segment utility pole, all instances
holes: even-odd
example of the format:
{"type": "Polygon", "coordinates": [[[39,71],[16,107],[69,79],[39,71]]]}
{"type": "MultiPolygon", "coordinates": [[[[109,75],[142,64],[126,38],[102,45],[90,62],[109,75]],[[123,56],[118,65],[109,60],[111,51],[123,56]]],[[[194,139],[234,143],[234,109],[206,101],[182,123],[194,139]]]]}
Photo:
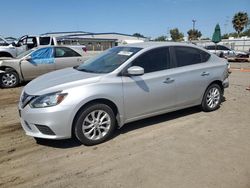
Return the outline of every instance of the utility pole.
{"type": "Polygon", "coordinates": [[[227,28],[229,20],[229,16],[226,16],[225,25],[224,23],[225,30],[225,34],[227,34],[227,28]]]}
{"type": "Polygon", "coordinates": [[[194,19],[192,20],[193,24],[193,32],[195,29],[195,24],[196,20],[194,19]]]}

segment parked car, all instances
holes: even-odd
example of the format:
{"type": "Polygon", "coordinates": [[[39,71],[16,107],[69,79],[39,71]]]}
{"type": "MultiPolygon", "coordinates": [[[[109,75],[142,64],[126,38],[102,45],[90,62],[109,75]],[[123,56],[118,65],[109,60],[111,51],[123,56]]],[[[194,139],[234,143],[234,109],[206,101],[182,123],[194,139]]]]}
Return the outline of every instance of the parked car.
{"type": "Polygon", "coordinates": [[[92,145],[100,143],[108,139],[112,134],[116,127],[120,128],[126,123],[169,112],[193,106],[200,105],[205,112],[213,111],[219,108],[222,100],[224,88],[229,87],[227,61],[208,52],[204,49],[191,45],[180,43],[146,42],[116,47],[108,50],[96,57],[88,60],[85,63],[73,68],[68,68],[43,75],[32,81],[24,87],[20,98],[19,109],[21,124],[27,135],[38,138],[55,139],[62,139],[69,138],[74,136],[85,145],[92,145]]]}
{"type": "Polygon", "coordinates": [[[53,46],[54,47],[44,47],[34,48],[21,54],[16,58],[4,58],[0,59],[0,86],[4,88],[8,88],[17,86],[20,83],[24,81],[28,81],[33,79],[38,76],[55,70],[64,68],[68,67],[72,67],[80,64],[86,59],[84,50],[80,47],[53,46]]]}
{"type": "MultiPolygon", "coordinates": [[[[0,57],[16,57],[20,55],[22,53],[36,47],[52,46],[56,46],[60,45],[56,37],[45,35],[47,36],[42,36],[36,35],[38,36],[32,36],[27,35],[23,36],[16,42],[9,43],[7,40],[0,36],[0,57]],[[2,46],[1,44],[2,42],[3,44],[2,46]]],[[[83,50],[84,49],[86,52],[86,46],[81,46],[83,50]]]]}
{"type": "Polygon", "coordinates": [[[240,51],[236,51],[231,49],[226,46],[222,45],[209,45],[204,47],[206,48],[206,49],[212,53],[214,53],[220,57],[223,57],[229,60],[230,61],[248,61],[249,59],[249,54],[245,52],[240,51]]]}

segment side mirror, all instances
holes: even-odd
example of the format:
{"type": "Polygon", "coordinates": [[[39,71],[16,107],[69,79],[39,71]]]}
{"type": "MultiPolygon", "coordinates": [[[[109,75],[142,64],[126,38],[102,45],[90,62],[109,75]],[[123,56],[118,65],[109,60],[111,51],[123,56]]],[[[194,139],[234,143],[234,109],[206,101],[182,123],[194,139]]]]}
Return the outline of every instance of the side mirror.
{"type": "Polygon", "coordinates": [[[30,56],[28,56],[24,58],[24,60],[29,61],[33,60],[32,59],[32,57],[30,56]]]}
{"type": "Polygon", "coordinates": [[[16,43],[14,42],[11,43],[13,47],[16,47],[16,43]]]}
{"type": "Polygon", "coordinates": [[[127,71],[128,75],[131,76],[139,76],[144,74],[144,69],[141,67],[137,66],[133,66],[127,69],[127,71]]]}

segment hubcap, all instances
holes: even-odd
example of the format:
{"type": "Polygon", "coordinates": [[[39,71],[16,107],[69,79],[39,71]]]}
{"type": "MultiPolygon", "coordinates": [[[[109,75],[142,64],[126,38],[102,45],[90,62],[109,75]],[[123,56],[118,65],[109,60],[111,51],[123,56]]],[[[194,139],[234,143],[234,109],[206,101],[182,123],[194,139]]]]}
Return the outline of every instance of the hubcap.
{"type": "Polygon", "coordinates": [[[2,83],[6,86],[12,86],[16,84],[17,80],[16,76],[12,73],[7,73],[3,75],[2,78],[2,83]]]}
{"type": "Polygon", "coordinates": [[[220,93],[218,89],[219,88],[211,88],[208,93],[206,98],[206,102],[209,108],[214,108],[219,104],[220,98],[220,93]]]}
{"type": "Polygon", "coordinates": [[[82,129],[83,133],[88,139],[92,140],[96,140],[100,139],[105,136],[108,132],[110,128],[111,124],[111,119],[108,113],[102,110],[95,110],[88,114],[85,118],[82,125],[82,129]]]}

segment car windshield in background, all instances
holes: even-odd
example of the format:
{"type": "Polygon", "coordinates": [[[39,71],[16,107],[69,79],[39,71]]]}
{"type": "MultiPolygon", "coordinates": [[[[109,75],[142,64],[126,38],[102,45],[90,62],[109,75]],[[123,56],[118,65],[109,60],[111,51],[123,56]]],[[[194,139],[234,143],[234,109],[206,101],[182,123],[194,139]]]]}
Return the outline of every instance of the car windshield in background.
{"type": "Polygon", "coordinates": [[[34,51],[34,49],[30,49],[30,50],[24,52],[20,54],[15,58],[19,59],[22,58],[27,55],[34,51]]]}
{"type": "Polygon", "coordinates": [[[111,72],[117,68],[139,51],[141,50],[141,48],[129,47],[116,47],[106,51],[95,58],[87,60],[83,65],[82,63],[79,67],[75,68],[80,71],[90,72],[95,73],[107,73],[111,72]]]}

